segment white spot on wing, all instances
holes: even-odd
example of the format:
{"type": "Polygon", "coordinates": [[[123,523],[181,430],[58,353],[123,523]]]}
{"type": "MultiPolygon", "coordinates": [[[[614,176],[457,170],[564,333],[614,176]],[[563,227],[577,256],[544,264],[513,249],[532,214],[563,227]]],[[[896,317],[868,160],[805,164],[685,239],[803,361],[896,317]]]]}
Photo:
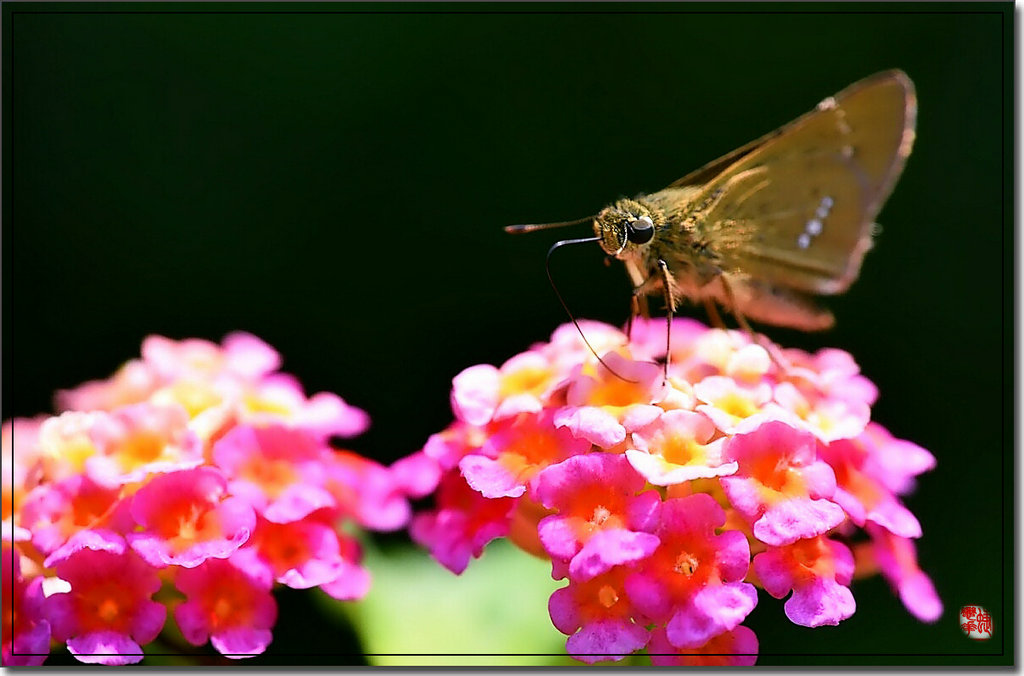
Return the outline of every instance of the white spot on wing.
{"type": "Polygon", "coordinates": [[[805,249],[809,247],[815,237],[822,233],[824,226],[824,220],[829,214],[834,202],[831,196],[824,196],[819,203],[815,211],[815,216],[806,222],[805,227],[805,231],[798,236],[797,241],[797,246],[801,249],[805,249]]]}
{"type": "Polygon", "coordinates": [[[831,197],[825,195],[822,199],[815,213],[816,218],[820,220],[824,219],[830,211],[833,205],[833,201],[831,197]]]}

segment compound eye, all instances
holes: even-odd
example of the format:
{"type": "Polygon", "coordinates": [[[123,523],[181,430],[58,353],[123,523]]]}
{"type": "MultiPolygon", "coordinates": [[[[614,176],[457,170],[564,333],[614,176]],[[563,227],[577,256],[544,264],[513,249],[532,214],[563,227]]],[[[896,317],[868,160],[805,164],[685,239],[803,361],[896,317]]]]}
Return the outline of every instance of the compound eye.
{"type": "Polygon", "coordinates": [[[652,220],[647,216],[642,216],[636,220],[627,224],[627,237],[629,241],[635,244],[643,244],[651,241],[654,235],[654,226],[652,220]]]}

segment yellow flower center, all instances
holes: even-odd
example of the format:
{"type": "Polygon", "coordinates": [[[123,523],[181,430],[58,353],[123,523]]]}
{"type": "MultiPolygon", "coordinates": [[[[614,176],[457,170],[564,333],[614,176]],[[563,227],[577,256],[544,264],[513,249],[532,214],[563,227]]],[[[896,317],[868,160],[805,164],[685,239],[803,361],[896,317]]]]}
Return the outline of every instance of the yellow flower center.
{"type": "Polygon", "coordinates": [[[697,443],[693,438],[679,435],[671,435],[665,439],[660,449],[661,454],[665,461],[678,465],[695,464],[704,459],[703,446],[697,443]]]}
{"type": "Polygon", "coordinates": [[[699,565],[699,561],[693,554],[684,551],[677,556],[674,568],[676,572],[689,577],[693,576],[697,570],[699,565]]]}
{"type": "Polygon", "coordinates": [[[165,448],[166,441],[163,436],[151,431],[142,431],[129,436],[120,443],[116,449],[116,454],[123,468],[133,468],[153,462],[162,456],[165,448]]]}
{"type": "Polygon", "coordinates": [[[757,406],[749,399],[735,393],[729,393],[714,403],[715,407],[737,418],[745,418],[749,417],[757,412],[757,406]]]}
{"type": "Polygon", "coordinates": [[[603,585],[598,591],[597,597],[600,604],[606,608],[610,608],[618,602],[619,597],[615,589],[608,585],[603,585]]]}
{"type": "Polygon", "coordinates": [[[502,398],[512,395],[524,393],[538,396],[543,393],[550,379],[550,372],[545,369],[533,367],[527,367],[502,376],[499,393],[502,398]]]}

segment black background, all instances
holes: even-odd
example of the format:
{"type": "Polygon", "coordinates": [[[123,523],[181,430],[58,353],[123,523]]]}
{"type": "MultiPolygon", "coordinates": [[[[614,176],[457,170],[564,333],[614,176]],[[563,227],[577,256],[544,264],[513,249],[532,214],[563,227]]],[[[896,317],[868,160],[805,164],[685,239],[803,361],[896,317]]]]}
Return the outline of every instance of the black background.
{"type": "MultiPolygon", "coordinates": [[[[216,339],[237,328],[254,332],[276,347],[310,392],[332,390],[371,413],[374,427],[350,446],[385,463],[414,451],[450,421],[449,379],[469,364],[502,362],[567,320],[544,276],[543,253],[560,236],[585,236],[587,229],[514,237],[501,232],[504,224],[568,219],[590,214],[616,198],[654,189],[811,109],[820,99],[873,72],[898,66],[913,78],[919,95],[918,139],[904,175],[879,218],[884,229],[851,292],[830,301],[838,326],[824,335],[769,330],[775,341],[808,349],[832,345],[850,351],[882,392],[873,419],[934,452],[939,464],[907,502],[925,527],[918,551],[947,608],[936,625],[922,625],[906,613],[880,578],[855,583],[858,612],[840,627],[810,630],[792,626],[766,595],[749,620],[761,640],[761,664],[1009,664],[1012,648],[1011,381],[1012,301],[1011,4],[791,5],[120,5],[4,4],[3,417],[50,411],[53,390],[110,374],[151,333],[216,339]],[[977,645],[961,636],[955,615],[963,604],[983,604],[995,617],[995,639],[977,645]]],[[[604,267],[597,245],[560,252],[554,271],[575,314],[621,324],[627,315],[628,283],[620,266],[604,267]]],[[[326,648],[303,632],[279,632],[267,658],[319,651],[326,663],[337,641],[328,627],[326,648]]],[[[279,625],[306,612],[291,594],[279,625]]]]}

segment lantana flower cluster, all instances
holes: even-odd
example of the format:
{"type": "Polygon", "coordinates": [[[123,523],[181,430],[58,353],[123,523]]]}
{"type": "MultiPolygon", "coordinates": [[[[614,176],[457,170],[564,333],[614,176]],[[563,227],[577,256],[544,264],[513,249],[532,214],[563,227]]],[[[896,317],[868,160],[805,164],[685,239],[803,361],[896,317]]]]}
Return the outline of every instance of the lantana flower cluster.
{"type": "Polygon", "coordinates": [[[914,488],[915,476],[935,466],[933,455],[911,442],[897,439],[869,417],[878,392],[847,352],[828,348],[813,354],[755,342],[744,332],[713,329],[690,319],[674,319],[671,328],[671,356],[665,377],[666,321],[636,320],[630,341],[622,331],[600,322],[581,322],[582,331],[602,359],[599,363],[570,323],[558,328],[547,343],[538,344],[498,366],[476,365],[455,376],[450,398],[456,421],[430,438],[414,459],[437,466],[436,508],[413,517],[410,535],[451,571],[459,574],[494,538],[507,537],[524,550],[551,560],[553,578],[568,581],[549,598],[550,621],[567,637],[567,653],[586,663],[618,659],[645,648],[654,665],[747,665],[755,663],[759,640],[743,622],[758,602],[758,589],[785,602],[782,611],[790,622],[807,627],[838,624],[856,612],[851,580],[880,570],[911,614],[928,623],[937,619],[943,607],[928,576],[918,567],[914,540],[922,535],[920,523],[899,499],[914,488]]]}
{"type": "MultiPolygon", "coordinates": [[[[355,453],[334,448],[331,439],[357,436],[369,426],[368,415],[331,392],[307,396],[296,378],[280,371],[280,355],[256,336],[234,332],[220,345],[201,339],[172,340],[154,335],[143,340],[141,358],[128,361],[108,379],[90,382],[57,394],[58,415],[8,421],[3,427],[3,664],[41,665],[53,644],[64,644],[79,661],[112,665],[140,662],[144,646],[156,639],[172,617],[185,642],[198,647],[208,642],[226,657],[241,658],[261,654],[271,641],[278,610],[272,592],[277,584],[299,589],[317,587],[338,600],[364,597],[370,583],[356,540],[341,529],[348,523],[381,531],[402,528],[412,511],[391,470],[355,453]]],[[[173,649],[177,634],[165,631],[161,646],[173,649]]]]}

